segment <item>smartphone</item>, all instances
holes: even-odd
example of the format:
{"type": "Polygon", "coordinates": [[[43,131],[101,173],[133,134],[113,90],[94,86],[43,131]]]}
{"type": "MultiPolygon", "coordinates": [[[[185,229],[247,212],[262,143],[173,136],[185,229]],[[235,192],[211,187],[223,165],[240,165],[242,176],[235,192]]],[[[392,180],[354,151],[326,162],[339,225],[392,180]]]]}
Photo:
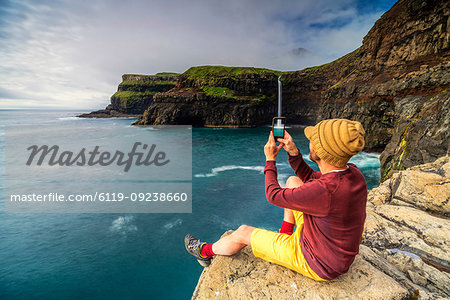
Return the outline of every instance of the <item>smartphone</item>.
{"type": "Polygon", "coordinates": [[[276,142],[278,138],[284,138],[285,122],[285,117],[274,117],[272,121],[272,129],[275,140],[276,142]]]}

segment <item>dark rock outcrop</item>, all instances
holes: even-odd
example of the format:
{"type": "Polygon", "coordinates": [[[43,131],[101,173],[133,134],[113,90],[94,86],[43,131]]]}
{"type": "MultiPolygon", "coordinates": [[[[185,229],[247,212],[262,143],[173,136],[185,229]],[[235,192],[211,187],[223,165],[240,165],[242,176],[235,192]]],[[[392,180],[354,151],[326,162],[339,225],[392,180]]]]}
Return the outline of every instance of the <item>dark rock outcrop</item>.
{"type": "Polygon", "coordinates": [[[175,86],[175,81],[178,74],[172,73],[159,73],[155,75],[146,75],[124,74],[122,77],[122,82],[118,85],[118,90],[115,94],[111,96],[111,103],[103,110],[96,111],[89,113],[80,115],[79,117],[92,117],[97,118],[120,117],[135,117],[140,116],[153,101],[154,96],[158,93],[167,91],[171,89],[175,86]]]}
{"type": "Polygon", "coordinates": [[[156,124],[192,124],[193,126],[220,127],[252,127],[256,124],[264,124],[267,115],[274,114],[274,109],[261,101],[243,100],[218,96],[208,96],[204,93],[198,90],[185,91],[184,89],[179,89],[155,95],[153,103],[149,106],[140,119],[134,125],[156,124]]]}
{"type": "Polygon", "coordinates": [[[362,243],[359,253],[347,273],[329,282],[317,282],[285,268],[255,257],[249,246],[233,256],[216,256],[209,267],[203,270],[193,295],[192,299],[358,299],[418,299],[448,299],[450,295],[449,255],[450,237],[449,203],[450,187],[450,157],[443,157],[431,163],[414,167],[396,174],[377,188],[371,190],[368,196],[367,215],[362,243]]]}

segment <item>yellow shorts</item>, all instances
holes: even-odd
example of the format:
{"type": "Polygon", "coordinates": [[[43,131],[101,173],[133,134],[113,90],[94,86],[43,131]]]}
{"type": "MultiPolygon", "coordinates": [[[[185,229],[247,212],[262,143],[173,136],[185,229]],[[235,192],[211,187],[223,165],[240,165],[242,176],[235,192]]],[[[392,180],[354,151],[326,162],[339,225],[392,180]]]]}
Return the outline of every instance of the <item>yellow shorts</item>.
{"type": "Polygon", "coordinates": [[[313,279],[317,281],[327,281],[321,278],[310,268],[305,259],[301,250],[300,237],[301,230],[304,224],[303,217],[303,213],[298,211],[293,210],[296,226],[295,232],[291,235],[280,233],[259,228],[254,229],[251,235],[251,245],[252,251],[255,256],[276,264],[281,265],[313,279]]]}

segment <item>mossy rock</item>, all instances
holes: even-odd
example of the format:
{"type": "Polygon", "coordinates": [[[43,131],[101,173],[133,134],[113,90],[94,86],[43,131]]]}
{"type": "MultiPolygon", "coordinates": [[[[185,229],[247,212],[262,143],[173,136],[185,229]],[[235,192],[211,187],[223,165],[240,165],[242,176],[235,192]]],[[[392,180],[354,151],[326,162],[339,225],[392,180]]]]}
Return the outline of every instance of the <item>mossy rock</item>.
{"type": "Polygon", "coordinates": [[[111,98],[111,102],[114,108],[115,109],[121,112],[132,113],[142,113],[145,109],[152,101],[154,95],[159,92],[145,92],[123,91],[117,91],[111,98]]]}
{"type": "Polygon", "coordinates": [[[214,97],[215,99],[219,98],[226,99],[232,99],[246,101],[256,101],[260,102],[265,101],[272,101],[276,98],[275,95],[258,94],[254,95],[239,95],[236,91],[229,89],[225,87],[207,86],[203,86],[200,88],[206,95],[214,97]]]}
{"type": "Polygon", "coordinates": [[[119,91],[123,91],[146,92],[162,92],[167,91],[175,87],[176,81],[162,80],[145,81],[139,80],[125,80],[119,84],[118,89],[119,91]]]}
{"type": "Polygon", "coordinates": [[[243,75],[252,75],[250,74],[260,75],[264,73],[270,73],[278,76],[282,75],[283,71],[272,70],[264,68],[244,67],[239,67],[217,66],[199,66],[195,67],[192,67],[183,73],[182,76],[191,79],[218,77],[235,78],[239,78],[243,75]]]}
{"type": "Polygon", "coordinates": [[[154,77],[167,76],[171,76],[175,77],[181,74],[178,73],[170,72],[161,72],[154,74],[150,75],[144,74],[123,74],[122,76],[128,77],[126,76],[143,77],[141,78],[146,79],[148,78],[150,80],[154,78],[154,77]]]}

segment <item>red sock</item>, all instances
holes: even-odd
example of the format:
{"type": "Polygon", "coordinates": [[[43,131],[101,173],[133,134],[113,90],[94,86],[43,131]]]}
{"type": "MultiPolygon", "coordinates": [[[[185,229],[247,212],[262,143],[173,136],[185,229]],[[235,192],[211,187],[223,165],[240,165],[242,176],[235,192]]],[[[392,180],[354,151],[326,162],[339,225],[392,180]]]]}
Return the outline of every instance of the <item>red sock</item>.
{"type": "Polygon", "coordinates": [[[281,233],[285,233],[290,235],[293,234],[293,231],[295,224],[288,222],[283,220],[281,227],[279,232],[281,233]]]}
{"type": "Polygon", "coordinates": [[[215,255],[215,254],[212,249],[212,247],[213,243],[209,244],[207,244],[202,246],[201,252],[201,256],[206,257],[211,257],[215,255]]]}

